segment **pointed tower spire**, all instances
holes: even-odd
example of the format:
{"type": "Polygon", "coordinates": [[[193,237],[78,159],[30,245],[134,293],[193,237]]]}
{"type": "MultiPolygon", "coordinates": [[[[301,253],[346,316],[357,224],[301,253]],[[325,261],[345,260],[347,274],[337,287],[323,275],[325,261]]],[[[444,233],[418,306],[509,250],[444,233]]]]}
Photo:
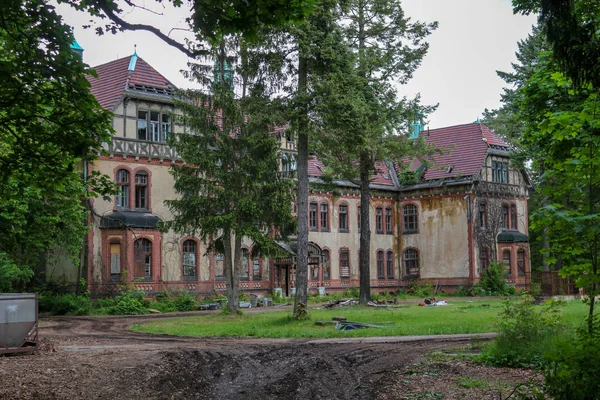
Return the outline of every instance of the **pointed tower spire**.
{"type": "Polygon", "coordinates": [[[79,44],[73,35],[73,41],[70,47],[72,50],[74,52],[82,58],[83,58],[83,54],[84,50],[79,44]]]}
{"type": "Polygon", "coordinates": [[[134,71],[135,69],[138,57],[137,52],[137,46],[138,45],[134,44],[134,52],[132,56],[131,57],[128,69],[128,71],[134,71]]]}

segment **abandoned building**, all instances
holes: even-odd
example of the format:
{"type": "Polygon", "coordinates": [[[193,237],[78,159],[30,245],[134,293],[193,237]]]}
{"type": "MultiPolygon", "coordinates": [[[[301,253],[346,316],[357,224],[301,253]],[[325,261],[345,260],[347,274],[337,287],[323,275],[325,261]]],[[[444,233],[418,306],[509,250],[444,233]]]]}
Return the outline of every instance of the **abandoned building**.
{"type": "MultiPolygon", "coordinates": [[[[525,173],[510,167],[510,147],[483,124],[477,122],[437,129],[426,129],[415,123],[413,134],[447,151],[435,156],[436,167],[425,168],[415,161],[403,172],[397,163],[378,161],[372,182],[371,221],[371,284],[373,292],[392,291],[408,286],[418,278],[447,290],[478,281],[483,271],[494,258],[506,264],[506,280],[519,288],[527,287],[529,274],[528,215],[527,202],[529,184],[525,173]]],[[[170,164],[183,161],[165,142],[167,135],[180,128],[172,123],[174,86],[137,54],[94,67],[99,77],[90,77],[91,90],[102,107],[113,112],[114,137],[105,150],[88,168],[112,176],[121,191],[109,200],[98,198],[93,200],[93,225],[87,238],[86,274],[90,291],[97,293],[113,292],[125,280],[149,294],[175,288],[204,296],[225,289],[223,255],[212,253],[197,237],[183,237],[174,232],[161,233],[156,224],[172,217],[164,201],[175,196],[173,178],[169,171],[170,164]]],[[[359,285],[358,257],[359,249],[359,189],[349,182],[340,181],[337,195],[312,189],[309,200],[310,249],[309,292],[337,292],[359,285]]],[[[245,269],[240,282],[241,290],[261,294],[280,290],[284,296],[293,293],[295,276],[294,243],[281,245],[288,250],[289,257],[274,259],[250,259],[251,247],[244,248],[242,259],[245,269]]],[[[296,150],[292,132],[281,130],[282,168],[293,169],[296,150]]],[[[324,166],[314,156],[309,163],[310,182],[318,182],[324,166]]],[[[64,265],[60,274],[68,280],[77,275],[64,265]]]]}

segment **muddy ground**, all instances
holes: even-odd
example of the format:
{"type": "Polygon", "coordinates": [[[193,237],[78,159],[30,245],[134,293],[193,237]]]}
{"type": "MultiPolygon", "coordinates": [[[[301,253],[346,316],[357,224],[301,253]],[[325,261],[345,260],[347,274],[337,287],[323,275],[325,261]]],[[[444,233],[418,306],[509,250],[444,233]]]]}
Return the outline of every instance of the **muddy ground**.
{"type": "Polygon", "coordinates": [[[517,384],[530,378],[539,379],[531,371],[481,367],[464,358],[450,357],[439,351],[463,347],[469,344],[469,339],[444,338],[405,342],[394,339],[332,340],[195,339],[136,333],[127,330],[131,324],[165,315],[136,317],[59,317],[42,319],[40,326],[41,350],[33,355],[0,357],[0,399],[304,399],[505,399],[517,384]]]}

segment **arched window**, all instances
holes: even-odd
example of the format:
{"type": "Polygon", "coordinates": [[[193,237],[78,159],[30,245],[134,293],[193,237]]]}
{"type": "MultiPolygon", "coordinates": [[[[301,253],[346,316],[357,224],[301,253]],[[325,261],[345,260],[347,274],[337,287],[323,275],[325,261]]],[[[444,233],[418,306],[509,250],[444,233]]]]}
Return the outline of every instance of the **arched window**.
{"type": "Polygon", "coordinates": [[[309,206],[309,226],[310,230],[314,230],[314,231],[318,230],[318,222],[317,207],[317,203],[315,202],[311,202],[309,206]]]}
{"type": "Polygon", "coordinates": [[[323,279],[325,280],[329,280],[330,278],[330,254],[329,250],[322,250],[322,254],[323,274],[323,279]]]}
{"type": "Polygon", "coordinates": [[[517,209],[515,204],[512,204],[511,207],[511,214],[510,212],[511,218],[511,229],[515,230],[518,229],[517,224],[517,209]]]}
{"type": "Polygon", "coordinates": [[[509,276],[512,274],[511,255],[510,250],[504,250],[503,253],[503,262],[505,266],[505,276],[509,276]]]}
{"type": "Polygon", "coordinates": [[[130,185],[129,173],[127,170],[121,169],[117,171],[116,178],[116,183],[118,187],[118,192],[116,196],[116,207],[121,208],[129,209],[129,183],[130,185]]]}
{"type": "Polygon", "coordinates": [[[394,279],[394,263],[393,254],[392,250],[387,252],[387,257],[386,261],[387,265],[387,278],[390,279],[394,279]]]}
{"type": "Polygon", "coordinates": [[[418,218],[417,207],[412,204],[408,204],[403,207],[403,211],[404,233],[416,233],[418,230],[418,218]]]}
{"type": "Polygon", "coordinates": [[[146,280],[152,280],[152,245],[151,241],[145,238],[135,240],[134,245],[134,278],[143,278],[146,280]]]}
{"type": "Polygon", "coordinates": [[[382,207],[377,207],[376,210],[376,232],[381,234],[382,232],[383,234],[383,211],[382,207]]]}
{"type": "Polygon", "coordinates": [[[378,251],[376,256],[377,266],[377,271],[378,279],[383,279],[385,278],[384,271],[384,252],[382,251],[378,251]]]}
{"type": "Polygon", "coordinates": [[[249,253],[247,249],[243,248],[241,254],[240,279],[243,280],[249,280],[248,270],[249,262],[249,253]]]}
{"type": "Polygon", "coordinates": [[[403,255],[404,263],[405,275],[409,277],[419,277],[420,274],[419,257],[417,250],[409,248],[405,250],[403,255]]]}
{"type": "Polygon", "coordinates": [[[142,171],[135,174],[135,209],[148,209],[148,176],[146,172],[142,171]]]}
{"type": "Polygon", "coordinates": [[[525,259],[525,250],[523,249],[519,249],[517,253],[517,260],[518,272],[519,276],[525,276],[526,272],[525,259]]]}
{"type": "Polygon", "coordinates": [[[386,207],[385,212],[385,224],[386,234],[391,234],[393,233],[392,214],[392,208],[390,207],[386,207]]]}
{"type": "Polygon", "coordinates": [[[340,205],[339,206],[339,228],[340,232],[348,232],[348,208],[347,204],[342,204],[340,205]]]}
{"type": "Polygon", "coordinates": [[[197,278],[197,246],[195,240],[186,240],[183,244],[183,272],[184,280],[191,280],[197,278]]]}

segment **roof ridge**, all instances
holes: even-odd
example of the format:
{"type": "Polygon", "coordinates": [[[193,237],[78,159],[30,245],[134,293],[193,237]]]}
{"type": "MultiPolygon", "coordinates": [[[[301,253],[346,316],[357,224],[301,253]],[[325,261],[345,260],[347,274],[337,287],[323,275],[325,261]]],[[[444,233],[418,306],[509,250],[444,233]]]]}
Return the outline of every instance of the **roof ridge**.
{"type": "Polygon", "coordinates": [[[95,69],[99,67],[102,67],[109,64],[118,62],[119,61],[132,57],[131,56],[130,54],[129,56],[118,58],[114,60],[108,61],[104,63],[94,66],[90,67],[91,69],[95,69]]]}

